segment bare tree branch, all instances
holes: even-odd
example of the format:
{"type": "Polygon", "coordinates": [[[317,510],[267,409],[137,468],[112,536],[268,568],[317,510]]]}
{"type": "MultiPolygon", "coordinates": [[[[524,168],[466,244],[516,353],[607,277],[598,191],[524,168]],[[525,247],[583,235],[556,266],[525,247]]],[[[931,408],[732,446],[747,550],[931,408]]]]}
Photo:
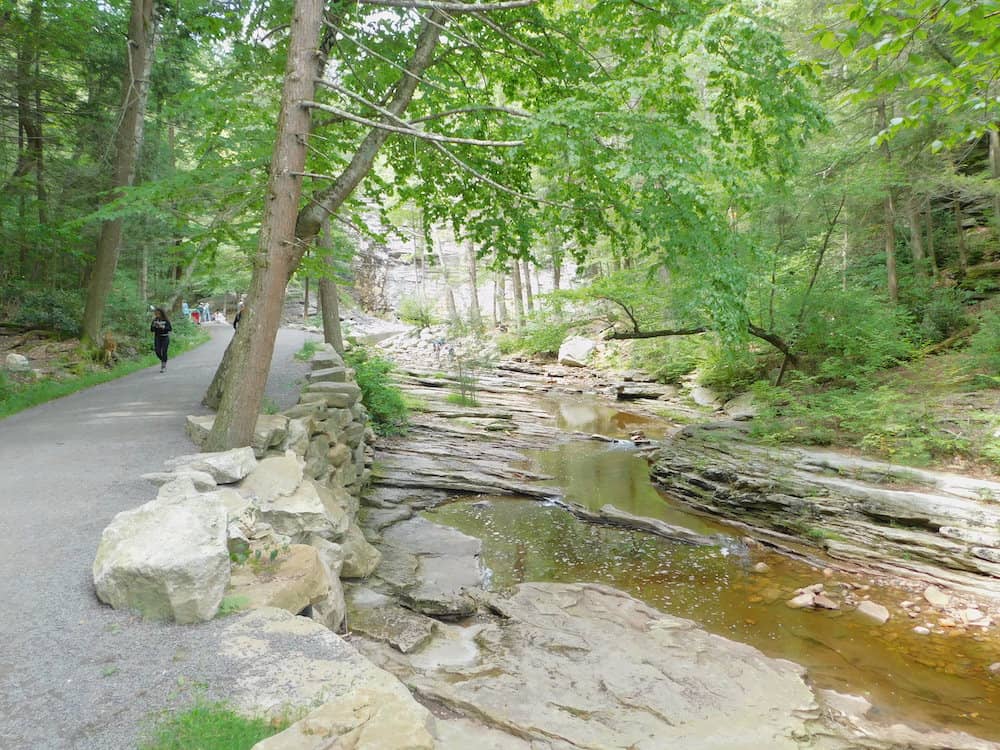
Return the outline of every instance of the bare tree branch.
{"type": "Polygon", "coordinates": [[[387,7],[434,10],[455,13],[466,13],[487,12],[528,7],[537,4],[538,0],[507,0],[503,2],[481,3],[439,2],[432,0],[358,0],[359,4],[387,7]]]}
{"type": "MultiPolygon", "coordinates": [[[[677,329],[667,329],[651,331],[616,332],[606,336],[604,340],[623,340],[642,339],[677,336],[685,336],[710,332],[710,328],[703,326],[677,329]]],[[[747,332],[753,336],[769,343],[788,357],[790,362],[796,363],[797,359],[787,343],[778,335],[760,328],[751,323],[747,327],[747,332]]]]}
{"type": "Polygon", "coordinates": [[[333,106],[311,101],[303,101],[300,105],[331,113],[349,121],[369,127],[382,129],[391,132],[406,135],[420,139],[440,143],[449,143],[489,147],[516,147],[524,144],[523,140],[511,141],[496,141],[445,136],[420,130],[406,126],[396,126],[362,117],[333,106]]]}
{"type": "Polygon", "coordinates": [[[447,117],[459,114],[482,112],[495,112],[507,114],[516,117],[529,119],[533,117],[532,113],[522,110],[510,107],[487,105],[476,105],[466,107],[456,108],[440,112],[409,120],[408,124],[413,125],[424,122],[447,117]]]}

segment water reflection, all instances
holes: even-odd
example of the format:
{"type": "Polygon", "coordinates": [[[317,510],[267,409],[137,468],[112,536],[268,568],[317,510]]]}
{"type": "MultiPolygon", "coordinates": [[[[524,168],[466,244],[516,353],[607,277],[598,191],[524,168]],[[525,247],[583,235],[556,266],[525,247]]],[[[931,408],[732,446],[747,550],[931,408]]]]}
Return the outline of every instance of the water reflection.
{"type": "MultiPolygon", "coordinates": [[[[557,506],[523,500],[475,498],[479,501],[460,501],[428,513],[431,518],[483,539],[485,564],[491,569],[491,585],[499,590],[524,581],[599,582],[621,589],[664,611],[694,620],[710,631],[756,646],[769,655],[786,658],[806,666],[817,685],[866,696],[885,720],[900,720],[968,731],[979,736],[1000,740],[1000,684],[988,676],[985,666],[1000,660],[1000,650],[994,640],[968,635],[918,636],[911,629],[920,622],[897,615],[882,627],[852,612],[825,612],[789,609],[785,603],[795,589],[821,580],[818,571],[787,558],[730,544],[706,548],[675,544],[647,534],[581,522],[557,506]],[[771,569],[764,575],[752,572],[751,563],[765,561],[771,569]]],[[[609,450],[606,444],[576,443],[532,455],[532,466],[555,476],[567,498],[596,509],[609,502],[628,512],[684,525],[702,533],[723,533],[726,527],[696,517],[667,502],[650,486],[645,462],[624,450],[609,450]]],[[[879,591],[878,599],[889,606],[907,596],[906,592],[879,591]]],[[[864,584],[861,580],[840,575],[826,584],[833,591],[839,583],[864,584]]]]}

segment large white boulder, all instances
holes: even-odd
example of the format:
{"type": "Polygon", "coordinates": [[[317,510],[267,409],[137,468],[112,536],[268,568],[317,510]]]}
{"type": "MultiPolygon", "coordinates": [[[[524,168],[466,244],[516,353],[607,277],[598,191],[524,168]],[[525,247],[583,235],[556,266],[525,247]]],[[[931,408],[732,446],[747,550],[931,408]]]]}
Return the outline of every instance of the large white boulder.
{"type": "Polygon", "coordinates": [[[137,508],[119,513],[104,531],[93,565],[93,577],[98,599],[117,609],[135,609],[147,618],[188,623],[209,620],[216,614],[229,579],[230,565],[227,543],[227,510],[218,498],[203,496],[188,491],[190,480],[174,482],[161,488],[161,497],[137,508]]]}
{"type": "Polygon", "coordinates": [[[574,367],[586,367],[586,361],[597,346],[595,341],[583,337],[573,336],[568,338],[561,343],[558,355],[558,362],[563,365],[574,367]]]}

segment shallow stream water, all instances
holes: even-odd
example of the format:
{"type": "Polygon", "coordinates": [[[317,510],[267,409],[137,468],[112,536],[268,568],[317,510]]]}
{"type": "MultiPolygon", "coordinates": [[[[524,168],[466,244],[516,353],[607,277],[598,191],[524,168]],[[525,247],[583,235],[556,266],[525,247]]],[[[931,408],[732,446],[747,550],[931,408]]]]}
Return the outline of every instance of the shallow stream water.
{"type": "MultiPolygon", "coordinates": [[[[925,620],[908,618],[893,604],[916,597],[910,592],[873,587],[870,598],[889,607],[894,616],[882,626],[852,611],[792,610],[785,603],[797,588],[823,581],[829,591],[836,591],[838,581],[867,586],[866,579],[841,573],[825,581],[821,571],[798,561],[742,544],[739,531],[694,514],[655,489],[648,480],[648,467],[629,442],[576,441],[530,455],[529,467],[553,476],[553,494],[595,510],[609,503],[631,514],[659,519],[719,538],[717,547],[696,547],[675,543],[645,533],[581,522],[560,506],[522,499],[474,497],[460,500],[428,512],[428,518],[481,538],[492,589],[503,589],[525,581],[600,582],[625,591],[667,613],[695,620],[708,631],[757,647],[766,654],[803,664],[815,685],[866,697],[873,705],[869,718],[964,731],[987,739],[1000,740],[1000,680],[989,675],[987,667],[1000,659],[997,637],[963,631],[918,636],[912,629],[925,620]],[[765,573],[753,573],[752,565],[763,560],[771,569],[765,573]]],[[[589,403],[552,401],[548,406],[565,430],[621,437],[640,431],[655,437],[666,425],[589,403]]]]}

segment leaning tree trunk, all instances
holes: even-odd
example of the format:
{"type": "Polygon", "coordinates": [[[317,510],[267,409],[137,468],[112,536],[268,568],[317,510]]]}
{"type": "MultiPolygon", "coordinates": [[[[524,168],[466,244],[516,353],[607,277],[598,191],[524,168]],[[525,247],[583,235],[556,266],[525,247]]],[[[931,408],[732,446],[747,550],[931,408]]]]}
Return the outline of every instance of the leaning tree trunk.
{"type": "MultiPolygon", "coordinates": [[[[144,132],[144,118],[155,46],[155,0],[132,0],[128,39],[127,69],[123,87],[121,120],[116,137],[116,151],[112,181],[113,192],[108,196],[108,202],[120,197],[120,189],[132,185],[144,132]]],[[[92,344],[99,340],[105,309],[112,285],[120,251],[123,220],[113,219],[102,223],[82,321],[83,342],[92,344]]]]}
{"type": "MultiPolygon", "coordinates": [[[[284,248],[289,257],[287,282],[297,266],[305,249],[313,242],[325,219],[335,214],[361,181],[371,170],[379,150],[389,135],[389,130],[375,126],[362,141],[349,163],[331,186],[311,195],[309,204],[300,211],[295,222],[294,240],[284,248]]],[[[405,111],[415,92],[422,75],[433,62],[433,52],[449,17],[435,9],[428,14],[414,49],[413,54],[397,82],[389,104],[385,107],[386,119],[397,118],[405,111]]],[[[239,369],[233,366],[237,350],[248,348],[248,339],[236,335],[229,345],[203,400],[204,404],[211,408],[222,408],[222,396],[225,391],[243,390],[249,387],[244,384],[239,369]]],[[[271,350],[276,332],[276,327],[271,334],[271,350]]],[[[317,69],[316,76],[304,76],[311,80],[322,72],[317,69]]],[[[318,67],[322,69],[322,59],[318,59],[318,67]]],[[[345,9],[349,6],[345,3],[340,6],[345,9]]],[[[259,408],[260,399],[254,408],[259,408]]]]}
{"type": "Polygon", "coordinates": [[[326,267],[324,274],[320,276],[318,284],[325,342],[331,344],[339,354],[344,354],[344,345],[340,320],[338,290],[334,278],[335,260],[333,254],[333,245],[329,219],[323,225],[319,241],[325,253],[323,260],[326,267]]]}
{"type": "Polygon", "coordinates": [[[250,445],[264,392],[283,306],[285,287],[303,252],[296,247],[295,229],[307,151],[307,135],[310,130],[310,110],[301,104],[313,96],[316,76],[317,48],[324,4],[323,0],[295,0],[281,104],[257,252],[247,300],[234,343],[229,348],[228,371],[215,421],[205,447],[211,451],[250,445]]]}

